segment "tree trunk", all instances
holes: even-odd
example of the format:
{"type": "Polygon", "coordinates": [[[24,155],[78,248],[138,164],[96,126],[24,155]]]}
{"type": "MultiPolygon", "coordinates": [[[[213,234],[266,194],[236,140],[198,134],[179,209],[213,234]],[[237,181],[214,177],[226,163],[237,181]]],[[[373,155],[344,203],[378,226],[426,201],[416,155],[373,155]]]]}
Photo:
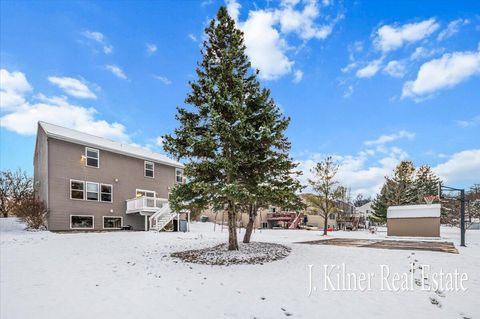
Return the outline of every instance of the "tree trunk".
{"type": "Polygon", "coordinates": [[[6,218],[8,217],[8,210],[7,212],[6,210],[2,212],[3,217],[6,218]]]}
{"type": "Polygon", "coordinates": [[[256,205],[252,205],[250,206],[249,215],[249,219],[244,236],[243,241],[243,243],[250,243],[251,235],[253,230],[254,224],[255,219],[257,214],[257,210],[256,205]]]}
{"type": "Polygon", "coordinates": [[[228,211],[228,221],[229,241],[228,250],[238,250],[238,244],[236,228],[236,213],[235,209],[232,204],[229,204],[228,211]]]}
{"type": "Polygon", "coordinates": [[[323,235],[326,236],[327,234],[328,217],[328,214],[325,214],[324,223],[324,230],[323,235]]]}

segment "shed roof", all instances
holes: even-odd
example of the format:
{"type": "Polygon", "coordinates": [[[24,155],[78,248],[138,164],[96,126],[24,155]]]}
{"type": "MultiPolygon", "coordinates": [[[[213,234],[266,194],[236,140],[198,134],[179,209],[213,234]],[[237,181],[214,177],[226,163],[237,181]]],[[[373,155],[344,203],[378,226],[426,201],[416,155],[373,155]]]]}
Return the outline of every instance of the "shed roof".
{"type": "Polygon", "coordinates": [[[441,209],[441,204],[425,204],[421,205],[412,205],[396,206],[392,206],[388,207],[387,212],[387,218],[417,218],[436,217],[440,217],[441,209]]]}

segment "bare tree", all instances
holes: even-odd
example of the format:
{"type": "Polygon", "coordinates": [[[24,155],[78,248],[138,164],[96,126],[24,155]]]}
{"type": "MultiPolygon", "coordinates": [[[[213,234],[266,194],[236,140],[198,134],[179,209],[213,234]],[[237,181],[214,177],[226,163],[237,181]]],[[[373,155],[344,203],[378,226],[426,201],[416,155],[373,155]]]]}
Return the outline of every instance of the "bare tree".
{"type": "Polygon", "coordinates": [[[331,213],[335,213],[336,203],[345,197],[345,187],[341,186],[335,179],[338,169],[338,164],[336,164],[331,156],[329,156],[322,161],[316,164],[315,168],[311,170],[314,175],[313,179],[309,179],[309,182],[315,194],[310,194],[305,197],[308,204],[315,209],[318,210],[318,215],[324,218],[324,226],[323,235],[327,235],[327,231],[328,219],[331,213]]]}
{"type": "Polygon", "coordinates": [[[18,168],[16,171],[7,170],[0,172],[0,209],[2,217],[8,217],[9,213],[15,214],[18,205],[23,198],[27,195],[33,192],[33,183],[32,178],[28,176],[26,172],[18,168]]]}
{"type": "Polygon", "coordinates": [[[46,205],[36,197],[33,191],[24,196],[17,204],[16,211],[16,215],[26,224],[28,229],[44,229],[47,211],[46,205]]]}

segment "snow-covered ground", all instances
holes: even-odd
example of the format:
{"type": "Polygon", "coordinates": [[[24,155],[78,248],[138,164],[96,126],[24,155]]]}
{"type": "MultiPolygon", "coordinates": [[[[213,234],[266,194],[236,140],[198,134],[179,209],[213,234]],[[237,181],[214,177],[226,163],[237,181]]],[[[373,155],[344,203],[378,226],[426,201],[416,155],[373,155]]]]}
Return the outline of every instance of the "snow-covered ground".
{"type": "MultiPolygon", "coordinates": [[[[467,248],[459,247],[459,231],[453,228],[442,228],[443,240],[453,241],[459,250],[459,254],[418,251],[373,249],[365,248],[295,244],[295,242],[320,239],[319,231],[289,230],[269,230],[255,231],[253,240],[285,244],[292,248],[291,254],[285,259],[261,265],[212,266],[182,263],[168,256],[175,251],[212,246],[227,241],[227,231],[213,230],[213,223],[193,223],[189,233],[122,232],[100,233],[69,233],[27,232],[13,219],[0,219],[0,317],[5,319],[28,318],[117,318],[280,318],[288,316],[295,318],[480,318],[480,231],[467,231],[467,248]],[[324,291],[323,265],[344,265],[349,273],[372,273],[380,278],[381,265],[388,265],[392,273],[409,273],[410,263],[416,260],[416,273],[419,277],[419,265],[429,265],[432,271],[452,272],[456,269],[468,275],[465,292],[446,291],[439,293],[421,290],[417,287],[411,291],[380,291],[380,279],[373,280],[371,291],[324,291]],[[318,289],[309,295],[310,283],[308,265],[312,265],[313,283],[318,289]],[[430,297],[438,301],[442,307],[432,304],[430,297]]],[[[374,235],[361,231],[357,232],[334,232],[330,237],[367,238],[386,238],[384,231],[374,235]]]]}

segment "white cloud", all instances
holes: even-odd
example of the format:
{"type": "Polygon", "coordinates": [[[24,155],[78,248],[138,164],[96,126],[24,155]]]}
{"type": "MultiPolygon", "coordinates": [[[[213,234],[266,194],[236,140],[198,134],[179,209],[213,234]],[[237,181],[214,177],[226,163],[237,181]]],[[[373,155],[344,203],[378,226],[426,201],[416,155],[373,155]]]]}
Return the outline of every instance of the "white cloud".
{"type": "Polygon", "coordinates": [[[157,46],[154,44],[150,43],[146,43],[146,48],[147,54],[151,55],[152,54],[156,52],[157,50],[157,46]]]}
{"type": "MultiPolygon", "coordinates": [[[[384,177],[392,175],[394,169],[400,161],[409,158],[408,153],[397,147],[391,147],[379,153],[368,149],[359,152],[355,155],[332,155],[339,165],[339,169],[336,178],[341,184],[350,188],[353,196],[359,193],[366,195],[374,196],[381,188],[384,182],[384,177]]],[[[459,152],[454,154],[445,162],[432,168],[442,179],[445,183],[465,183],[472,184],[480,181],[480,149],[472,149],[459,152]]],[[[303,185],[308,185],[307,180],[312,177],[310,170],[314,167],[316,163],[324,158],[327,154],[312,154],[306,159],[299,162],[299,169],[304,172],[300,179],[303,185]]],[[[310,191],[308,187],[305,191],[310,191]]]]}
{"type": "Polygon", "coordinates": [[[317,1],[303,1],[301,9],[298,1],[285,1],[281,2],[280,7],[275,9],[260,9],[250,10],[246,21],[239,21],[240,5],[236,0],[227,0],[227,9],[229,13],[235,20],[239,28],[244,32],[244,36],[246,47],[246,52],[250,59],[253,67],[259,69],[261,78],[267,80],[274,80],[279,78],[294,71],[293,67],[294,63],[288,55],[288,53],[291,49],[288,44],[286,38],[287,35],[293,33],[305,43],[311,39],[324,39],[329,36],[332,31],[334,24],[343,16],[339,16],[328,23],[324,25],[319,25],[315,22],[320,16],[317,1]]]}
{"type": "MultiPolygon", "coordinates": [[[[7,110],[0,119],[1,126],[11,131],[24,135],[32,135],[36,134],[37,122],[41,120],[68,127],[100,136],[126,142],[128,142],[129,138],[125,131],[125,127],[119,123],[110,123],[104,120],[100,120],[96,118],[97,112],[94,108],[88,108],[72,104],[68,101],[66,97],[47,97],[40,93],[32,98],[26,97],[27,88],[31,88],[26,79],[25,74],[18,72],[13,72],[17,81],[22,83],[22,90],[15,91],[20,94],[24,101],[14,109],[7,110]],[[18,81],[19,77],[23,80],[18,81]]],[[[16,87],[11,81],[5,86],[8,88],[16,87]]],[[[7,70],[2,70],[2,74],[6,74],[7,70]]]]}
{"type": "Polygon", "coordinates": [[[95,41],[99,43],[103,43],[104,39],[104,35],[102,33],[95,31],[87,31],[89,30],[82,32],[83,36],[84,36],[89,39],[95,41]]]}
{"type": "Polygon", "coordinates": [[[283,8],[274,12],[278,17],[282,33],[286,33],[295,32],[301,39],[308,40],[313,38],[320,39],[324,39],[328,37],[332,31],[333,27],[333,24],[318,26],[315,24],[315,20],[319,15],[319,9],[316,1],[307,1],[302,11],[300,11],[295,9],[296,3],[283,2],[283,8]]]}
{"type": "Polygon", "coordinates": [[[197,38],[192,34],[189,34],[188,36],[193,42],[197,42],[197,38]]]}
{"type": "Polygon", "coordinates": [[[169,85],[173,82],[167,78],[162,76],[154,75],[153,76],[154,78],[160,81],[164,84],[167,85],[169,85]]]}
{"type": "Polygon", "coordinates": [[[105,68],[113,74],[119,78],[124,79],[125,79],[126,81],[127,77],[123,70],[119,67],[115,65],[106,65],[105,68]]]}
{"type": "Polygon", "coordinates": [[[260,70],[260,77],[266,80],[273,80],[278,78],[291,72],[294,62],[290,60],[286,55],[287,45],[286,41],[282,39],[279,33],[273,26],[275,22],[275,17],[273,12],[269,11],[260,10],[258,11],[250,11],[248,19],[240,26],[245,35],[246,53],[250,58],[253,67],[260,70]]]}
{"type": "Polygon", "coordinates": [[[87,30],[81,33],[86,38],[90,40],[98,43],[102,45],[103,51],[105,54],[109,54],[113,52],[113,46],[107,43],[105,36],[101,32],[95,31],[89,31],[87,30]]]}
{"type": "Polygon", "coordinates": [[[406,82],[403,87],[402,97],[419,97],[434,93],[439,90],[452,87],[466,80],[473,75],[480,73],[480,51],[476,52],[470,52],[457,52],[445,54],[440,58],[432,60],[425,63],[421,66],[415,80],[406,82]]]}
{"type": "Polygon", "coordinates": [[[293,81],[294,83],[298,83],[302,80],[303,76],[303,72],[300,70],[296,70],[294,73],[294,77],[293,81]]]}
{"type": "Polygon", "coordinates": [[[402,61],[393,60],[388,63],[384,69],[385,72],[389,75],[393,77],[401,78],[405,75],[406,71],[406,67],[404,62],[402,61]]]}
{"type": "Polygon", "coordinates": [[[162,136],[158,136],[155,140],[155,144],[160,147],[163,147],[164,139],[162,136]]]}
{"type": "Polygon", "coordinates": [[[215,3],[214,2],[213,0],[205,0],[201,2],[201,5],[202,7],[205,6],[215,3]]]}
{"type": "MultiPolygon", "coordinates": [[[[391,174],[396,165],[402,160],[407,158],[408,154],[400,149],[394,147],[387,149],[384,154],[378,153],[368,149],[359,152],[355,155],[334,155],[333,158],[339,165],[339,169],[336,178],[341,184],[350,188],[352,192],[352,196],[361,193],[368,196],[374,196],[380,189],[383,184],[385,176],[391,174]]],[[[317,162],[324,158],[325,154],[314,154],[306,160],[299,162],[299,169],[303,171],[301,178],[302,185],[307,185],[307,180],[312,177],[311,170],[317,162]]]]}
{"type": "Polygon", "coordinates": [[[24,74],[20,72],[10,72],[5,69],[0,69],[0,107],[2,111],[14,110],[25,103],[24,94],[32,90],[32,88],[28,82],[24,74]]]}
{"type": "Polygon", "coordinates": [[[373,76],[380,70],[383,60],[381,57],[380,59],[374,60],[370,62],[364,67],[356,71],[356,76],[360,78],[369,78],[373,76]]]}
{"type": "Polygon", "coordinates": [[[473,149],[459,152],[452,155],[449,160],[444,163],[440,164],[433,168],[433,169],[442,179],[445,183],[455,183],[459,182],[464,183],[477,183],[480,179],[480,149],[473,149]]]}
{"type": "Polygon", "coordinates": [[[228,0],[226,1],[227,5],[227,10],[229,15],[236,21],[238,21],[241,5],[235,0],[228,0]]]}
{"type": "Polygon", "coordinates": [[[442,48],[428,49],[424,47],[420,46],[421,47],[417,47],[410,57],[411,60],[418,60],[430,57],[437,54],[442,53],[443,53],[444,49],[442,48]]]}
{"type": "Polygon", "coordinates": [[[85,98],[96,99],[97,97],[88,87],[85,83],[77,79],[69,77],[55,77],[53,76],[48,78],[49,82],[57,86],[63,90],[67,94],[79,98],[85,98]]]}
{"type": "Polygon", "coordinates": [[[397,140],[406,138],[411,140],[415,137],[415,133],[410,132],[405,130],[402,130],[397,133],[381,135],[380,137],[375,140],[367,141],[363,143],[368,146],[373,145],[380,145],[395,141],[397,140]]]}
{"type": "Polygon", "coordinates": [[[456,19],[458,20],[451,21],[445,29],[440,32],[437,38],[438,41],[442,41],[451,37],[457,33],[458,33],[461,27],[461,26],[466,25],[470,22],[466,19],[456,19]]]}
{"type": "Polygon", "coordinates": [[[353,86],[351,85],[349,85],[343,95],[343,98],[347,98],[351,96],[353,94],[354,90],[353,86]]]}
{"type": "Polygon", "coordinates": [[[439,26],[433,18],[416,23],[405,24],[397,27],[396,26],[386,25],[381,26],[377,31],[374,41],[376,48],[384,52],[392,51],[399,48],[408,43],[412,43],[423,39],[429,36],[438,29],[439,26]]]}
{"type": "Polygon", "coordinates": [[[460,120],[456,121],[457,125],[458,125],[461,127],[467,128],[468,127],[474,127],[480,125],[480,115],[478,115],[469,120],[460,120]]]}
{"type": "Polygon", "coordinates": [[[103,48],[103,50],[105,54],[109,54],[112,53],[113,49],[113,46],[109,45],[104,45],[103,48]]]}

